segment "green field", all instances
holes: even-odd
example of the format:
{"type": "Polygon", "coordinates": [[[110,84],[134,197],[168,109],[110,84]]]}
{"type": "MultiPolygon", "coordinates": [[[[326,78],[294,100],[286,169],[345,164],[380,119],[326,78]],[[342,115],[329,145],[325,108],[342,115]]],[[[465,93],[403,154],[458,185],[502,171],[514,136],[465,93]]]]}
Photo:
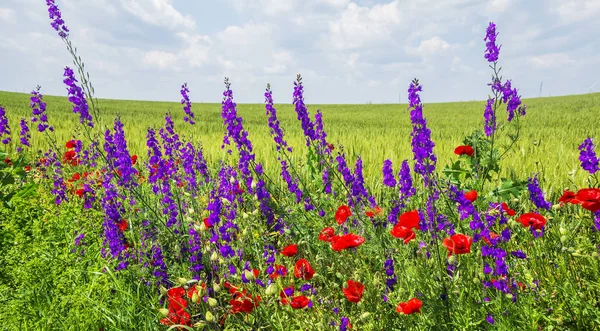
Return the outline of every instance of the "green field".
{"type": "MultiPolygon", "coordinates": [[[[586,174],[579,166],[577,146],[588,136],[598,136],[600,132],[600,93],[558,97],[524,99],[527,109],[527,114],[522,121],[521,137],[514,151],[507,156],[504,164],[519,174],[542,173],[545,189],[551,194],[556,194],[573,181],[579,185],[583,184],[586,174]]],[[[381,181],[381,169],[383,160],[389,158],[396,165],[404,159],[411,159],[410,139],[411,125],[407,104],[365,105],[312,105],[309,100],[305,100],[312,116],[320,108],[324,114],[324,122],[329,141],[337,147],[344,146],[353,161],[357,155],[362,156],[367,183],[374,189],[381,181]]],[[[184,123],[182,106],[175,102],[126,101],[99,99],[103,123],[109,123],[118,113],[123,121],[131,150],[141,156],[146,155],[145,138],[147,127],[163,126],[165,112],[172,111],[176,128],[180,134],[202,142],[209,164],[222,156],[221,144],[224,128],[220,114],[222,105],[194,103],[192,107],[197,119],[195,127],[184,123]]],[[[461,139],[477,128],[482,128],[484,102],[461,102],[428,104],[424,99],[424,111],[436,146],[434,150],[439,157],[438,168],[447,165],[453,157],[453,148],[461,143],[461,139]]],[[[274,145],[269,133],[263,104],[238,104],[238,112],[243,118],[245,128],[249,131],[258,159],[266,165],[267,171],[273,174],[279,172],[274,145]]],[[[71,111],[71,105],[65,97],[45,96],[50,124],[55,125],[58,141],[70,140],[79,117],[71,111]]],[[[0,92],[0,104],[6,108],[13,134],[13,142],[18,143],[19,118],[30,117],[29,94],[0,92]]],[[[276,104],[279,119],[288,141],[295,149],[303,151],[304,141],[301,128],[292,104],[276,104]]],[[[36,141],[34,134],[33,149],[46,149],[46,140],[36,141]]],[[[499,124],[506,122],[506,114],[500,111],[499,124]]]]}

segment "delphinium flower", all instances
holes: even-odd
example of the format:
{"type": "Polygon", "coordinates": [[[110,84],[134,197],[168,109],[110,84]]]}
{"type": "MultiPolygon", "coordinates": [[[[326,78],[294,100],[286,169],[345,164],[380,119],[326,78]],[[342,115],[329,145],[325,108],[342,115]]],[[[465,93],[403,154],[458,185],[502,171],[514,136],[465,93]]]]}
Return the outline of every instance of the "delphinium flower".
{"type": "Polygon", "coordinates": [[[324,129],[323,120],[323,115],[320,109],[318,109],[315,115],[315,124],[314,122],[315,130],[315,138],[318,143],[318,153],[323,154],[330,154],[333,148],[331,144],[327,143],[326,139],[327,135],[324,129]]]}
{"type": "Polygon", "coordinates": [[[94,125],[92,116],[89,112],[88,104],[83,92],[82,88],[77,85],[77,80],[74,76],[74,72],[71,68],[67,67],[64,70],[64,75],[65,79],[63,81],[67,87],[68,94],[69,96],[68,100],[73,104],[73,112],[80,115],[80,123],[93,127],[94,125]]]}
{"type": "Polygon", "coordinates": [[[527,185],[530,195],[530,199],[534,204],[538,208],[549,210],[553,205],[545,199],[544,194],[541,189],[538,182],[537,175],[533,177],[528,179],[528,185],[527,185]]]}
{"type": "Polygon", "coordinates": [[[292,152],[292,147],[288,145],[284,138],[284,133],[280,126],[280,123],[277,117],[277,113],[276,108],[272,105],[274,104],[273,99],[272,92],[270,88],[270,84],[268,84],[264,95],[265,99],[265,104],[266,114],[268,117],[268,124],[270,128],[270,133],[273,138],[275,142],[277,151],[286,148],[290,152],[292,152]]]}
{"type": "Polygon", "coordinates": [[[164,257],[161,249],[159,245],[156,244],[152,246],[151,252],[152,256],[151,263],[154,268],[155,268],[153,272],[153,276],[158,278],[157,286],[161,284],[166,287],[169,284],[167,271],[167,267],[164,261],[164,257]]]}
{"type": "Polygon", "coordinates": [[[2,143],[6,145],[7,144],[11,141],[11,132],[8,120],[5,109],[4,108],[0,106],[0,138],[2,139],[2,143]]]}
{"type": "MultiPolygon", "coordinates": [[[[31,147],[30,142],[31,136],[29,128],[27,122],[23,117],[20,121],[20,129],[21,127],[20,134],[20,142],[22,146],[24,146],[31,147]]],[[[20,152],[23,150],[22,147],[18,147],[16,151],[20,152]]]]}
{"type": "Polygon", "coordinates": [[[51,25],[58,33],[61,38],[67,38],[68,36],[69,30],[66,26],[64,21],[62,18],[60,10],[56,4],[54,0],[45,0],[48,7],[49,18],[52,20],[51,25]]]}
{"type": "Polygon", "coordinates": [[[368,191],[365,186],[363,174],[362,158],[358,157],[355,165],[354,180],[351,187],[352,194],[357,204],[364,200],[368,200],[372,209],[377,205],[374,197],[370,195],[368,191]]]}
{"type": "Polygon", "coordinates": [[[295,195],[296,199],[296,203],[299,203],[302,199],[302,195],[303,193],[301,189],[299,188],[298,183],[298,179],[296,178],[292,178],[292,175],[289,173],[288,168],[287,162],[285,160],[281,160],[281,175],[285,182],[286,182],[289,192],[295,195]]]}
{"type": "Polygon", "coordinates": [[[457,208],[459,215],[461,221],[471,216],[473,216],[476,212],[472,202],[465,197],[465,193],[459,189],[455,185],[449,185],[449,190],[448,194],[450,199],[457,203],[457,208]]]}
{"type": "Polygon", "coordinates": [[[426,187],[429,187],[432,183],[430,177],[435,170],[437,158],[433,151],[435,145],[430,137],[431,131],[427,126],[427,122],[423,115],[423,107],[418,93],[422,91],[422,87],[416,79],[412,81],[408,90],[409,96],[409,109],[413,108],[410,113],[411,121],[413,126],[413,130],[411,134],[412,141],[411,142],[415,163],[413,170],[422,176],[426,187]]]}
{"type": "MultiPolygon", "coordinates": [[[[138,172],[133,166],[130,153],[128,149],[122,122],[117,118],[114,123],[114,136],[110,137],[114,145],[114,155],[107,155],[108,162],[113,168],[113,169],[118,171],[119,176],[117,182],[119,186],[128,189],[137,186],[135,178],[138,172]]],[[[109,130],[106,134],[110,135],[109,130]]]]}
{"type": "Polygon", "coordinates": [[[195,125],[194,118],[194,114],[191,110],[192,105],[188,95],[189,91],[190,92],[187,86],[187,83],[184,83],[181,87],[181,91],[180,91],[182,98],[181,102],[184,106],[184,111],[186,115],[184,115],[184,121],[189,123],[193,125],[194,123],[195,125]]]}
{"type": "Polygon", "coordinates": [[[389,187],[395,187],[397,183],[394,175],[393,168],[393,164],[391,160],[388,159],[384,161],[382,170],[383,176],[383,184],[389,187]]]}
{"type": "Polygon", "coordinates": [[[488,62],[496,62],[498,59],[501,46],[496,45],[496,39],[498,35],[496,31],[496,25],[492,22],[490,22],[486,31],[486,35],[483,41],[486,41],[486,48],[484,56],[488,62]]]}
{"type": "Polygon", "coordinates": [[[578,148],[579,152],[580,150],[579,160],[581,163],[581,167],[588,172],[593,175],[598,171],[600,171],[600,161],[597,156],[595,151],[595,147],[596,147],[594,143],[593,138],[589,137],[584,140],[578,148]]]}
{"type": "Polygon", "coordinates": [[[198,164],[195,161],[197,156],[193,143],[189,142],[185,144],[181,151],[181,163],[183,170],[184,174],[183,178],[187,188],[190,193],[194,196],[196,196],[198,190],[197,173],[198,167],[194,167],[198,164]]]}
{"type": "Polygon", "coordinates": [[[202,259],[202,253],[201,246],[202,242],[198,233],[192,226],[188,229],[189,239],[188,243],[190,256],[189,255],[190,265],[189,269],[192,273],[193,279],[200,280],[200,272],[203,268],[202,259]]]}
{"type": "Polygon", "coordinates": [[[600,211],[596,211],[594,214],[594,224],[597,231],[600,231],[600,211]]]}
{"type": "Polygon", "coordinates": [[[53,188],[51,192],[55,197],[55,201],[56,205],[60,205],[63,202],[68,200],[66,193],[67,188],[63,177],[62,170],[62,166],[59,159],[54,151],[50,151],[49,153],[45,154],[46,158],[46,165],[53,165],[53,188]]]}
{"type": "Polygon", "coordinates": [[[393,292],[394,288],[397,283],[397,276],[395,275],[394,264],[393,256],[390,255],[386,261],[385,261],[384,265],[386,276],[386,287],[383,296],[382,296],[384,301],[387,302],[388,298],[387,297],[387,293],[393,292]]]}
{"type": "Polygon", "coordinates": [[[47,105],[43,100],[43,96],[40,92],[41,87],[37,86],[35,90],[31,92],[30,103],[30,107],[32,108],[32,112],[31,123],[38,123],[37,128],[39,132],[43,132],[47,129],[54,132],[54,128],[49,125],[47,116],[46,111],[47,105]]]}
{"type": "Polygon", "coordinates": [[[490,136],[496,131],[497,125],[496,120],[496,116],[493,107],[495,100],[492,98],[488,98],[484,112],[484,114],[485,124],[484,129],[486,136],[490,136]]]}
{"type": "Polygon", "coordinates": [[[108,246],[111,254],[113,258],[118,258],[125,249],[125,239],[122,232],[119,228],[118,224],[122,222],[122,214],[121,216],[122,206],[121,201],[122,197],[119,195],[116,187],[112,181],[113,174],[109,171],[105,173],[102,184],[105,191],[105,195],[102,200],[102,207],[104,214],[103,228],[105,237],[104,244],[108,246]]]}
{"type": "Polygon", "coordinates": [[[310,142],[316,140],[316,134],[313,121],[312,123],[309,113],[305,104],[304,103],[302,77],[298,73],[297,79],[294,83],[293,102],[297,115],[297,119],[301,122],[301,126],[303,130],[304,134],[306,138],[306,146],[310,146],[310,142]]]}
{"type": "MultiPolygon", "coordinates": [[[[352,188],[355,178],[348,167],[346,162],[345,155],[343,154],[339,154],[336,158],[337,164],[337,168],[338,172],[342,174],[346,187],[351,188],[352,188]]],[[[352,197],[351,192],[350,194],[349,198],[349,203],[351,203],[352,197]]]]}
{"type": "Polygon", "coordinates": [[[347,331],[349,327],[351,327],[349,320],[347,317],[341,317],[340,326],[340,331],[347,331]]]}

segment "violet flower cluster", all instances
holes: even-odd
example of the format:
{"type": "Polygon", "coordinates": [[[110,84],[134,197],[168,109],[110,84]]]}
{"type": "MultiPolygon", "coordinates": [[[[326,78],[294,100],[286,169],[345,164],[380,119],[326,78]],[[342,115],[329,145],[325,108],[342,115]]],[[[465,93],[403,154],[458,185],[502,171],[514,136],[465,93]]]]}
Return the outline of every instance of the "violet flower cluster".
{"type": "Polygon", "coordinates": [[[486,31],[486,35],[484,39],[486,42],[486,49],[484,53],[485,59],[489,62],[496,62],[498,59],[501,46],[496,45],[496,39],[498,34],[496,31],[496,25],[492,22],[490,22],[486,31]]]}
{"type": "Polygon", "coordinates": [[[423,106],[421,102],[419,94],[423,89],[416,79],[412,81],[408,90],[409,98],[409,109],[412,108],[410,115],[413,128],[411,135],[412,140],[411,143],[415,161],[414,172],[420,174],[423,178],[425,186],[428,187],[432,184],[430,177],[435,170],[436,162],[437,158],[433,152],[434,144],[430,137],[431,131],[427,126],[427,122],[423,115],[423,106]]]}
{"type": "Polygon", "coordinates": [[[2,138],[2,143],[6,145],[7,144],[11,141],[11,132],[8,119],[4,108],[0,106],[0,138],[2,138]]]}
{"type": "Polygon", "coordinates": [[[484,118],[485,122],[484,129],[486,136],[492,136],[495,131],[496,131],[497,125],[495,112],[493,108],[494,102],[495,104],[495,99],[490,97],[487,101],[486,106],[484,112],[484,118]]]}
{"type": "Polygon", "coordinates": [[[393,170],[393,164],[391,160],[387,159],[385,160],[384,161],[382,170],[383,176],[383,183],[384,185],[392,188],[396,186],[396,181],[393,170]]]}
{"type": "Polygon", "coordinates": [[[584,140],[578,148],[579,152],[580,150],[579,160],[581,163],[581,167],[592,175],[599,171],[600,171],[600,161],[597,156],[595,150],[595,145],[592,138],[588,136],[588,138],[584,140]]]}
{"type": "Polygon", "coordinates": [[[189,96],[188,97],[189,90],[187,86],[187,82],[181,86],[181,91],[180,91],[182,98],[181,102],[184,106],[184,111],[186,115],[184,117],[184,122],[188,122],[192,125],[194,125],[195,124],[194,119],[195,118],[194,114],[191,110],[191,106],[192,106],[189,96]]]}
{"type": "MultiPolygon", "coordinates": [[[[31,147],[30,142],[31,136],[29,128],[27,122],[23,117],[20,121],[20,128],[21,128],[19,136],[20,136],[20,142],[22,146],[24,146],[31,147]]],[[[20,152],[24,149],[22,147],[18,147],[16,151],[20,152]]]]}
{"type": "Polygon", "coordinates": [[[304,103],[303,92],[302,77],[298,75],[297,79],[294,83],[293,102],[297,116],[298,120],[300,120],[303,131],[306,138],[306,146],[310,146],[310,142],[316,140],[316,133],[313,121],[311,121],[309,113],[305,104],[304,103]]]}
{"type": "Polygon", "coordinates": [[[536,176],[528,179],[528,185],[527,185],[530,197],[530,199],[534,205],[538,208],[549,210],[552,206],[551,202],[546,201],[544,194],[541,189],[536,174],[536,176]]]}
{"type": "Polygon", "coordinates": [[[32,112],[31,123],[39,123],[37,128],[39,132],[43,132],[47,129],[54,132],[54,128],[48,124],[48,120],[46,110],[47,105],[43,100],[43,96],[40,92],[41,87],[37,86],[35,90],[31,92],[30,103],[30,107],[32,108],[32,112]]]}
{"type": "Polygon", "coordinates": [[[49,18],[52,20],[51,23],[52,28],[57,31],[59,36],[62,38],[68,38],[69,29],[65,25],[65,23],[61,16],[60,10],[56,4],[54,0],[45,0],[48,7],[49,18]]]}
{"type": "Polygon", "coordinates": [[[265,104],[266,114],[268,117],[268,124],[270,129],[270,133],[273,138],[275,142],[277,151],[279,151],[284,148],[287,148],[288,152],[292,152],[292,147],[288,146],[287,142],[284,139],[284,135],[283,131],[280,126],[280,123],[277,117],[277,113],[276,108],[272,105],[274,104],[273,99],[272,92],[269,85],[267,85],[267,88],[264,94],[265,100],[265,104]]]}
{"type": "Polygon", "coordinates": [[[416,190],[413,184],[412,178],[410,172],[410,168],[408,162],[408,160],[404,160],[401,165],[401,168],[398,175],[398,181],[397,185],[399,192],[398,199],[394,199],[392,203],[392,207],[388,216],[388,220],[390,224],[395,225],[398,220],[398,216],[400,213],[401,209],[405,207],[407,202],[410,197],[416,194],[416,190]]]}
{"type": "Polygon", "coordinates": [[[88,104],[81,87],[77,85],[77,80],[74,76],[74,72],[70,67],[65,67],[64,72],[64,77],[66,77],[63,81],[67,88],[68,93],[69,97],[68,99],[73,105],[73,112],[80,115],[80,123],[93,127],[94,125],[93,121],[92,116],[89,112],[88,104]]]}

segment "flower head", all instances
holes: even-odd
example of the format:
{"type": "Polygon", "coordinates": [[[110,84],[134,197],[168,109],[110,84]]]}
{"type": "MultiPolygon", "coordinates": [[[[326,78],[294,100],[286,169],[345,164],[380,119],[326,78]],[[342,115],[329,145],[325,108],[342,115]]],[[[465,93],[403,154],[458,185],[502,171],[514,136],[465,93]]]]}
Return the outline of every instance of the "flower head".
{"type": "Polygon", "coordinates": [[[496,25],[492,22],[490,22],[486,31],[486,35],[484,39],[486,42],[486,49],[484,55],[485,59],[489,62],[494,62],[498,60],[499,53],[501,46],[496,46],[496,38],[498,34],[496,31],[496,25]]]}
{"type": "Polygon", "coordinates": [[[415,313],[421,313],[422,301],[416,298],[414,298],[406,302],[401,302],[397,305],[396,310],[398,312],[407,315],[415,313]]]}
{"type": "Polygon", "coordinates": [[[352,280],[348,280],[347,283],[347,287],[343,288],[343,292],[346,297],[350,302],[357,303],[361,300],[365,287],[362,283],[352,280]]]}
{"type": "Polygon", "coordinates": [[[578,148],[580,152],[579,160],[580,160],[582,168],[587,171],[591,174],[593,174],[600,170],[600,161],[597,156],[595,150],[595,146],[592,138],[589,137],[582,142],[582,143],[578,148]]]}
{"type": "Polygon", "coordinates": [[[69,29],[65,25],[65,23],[61,16],[60,10],[56,4],[54,0],[46,0],[47,5],[48,7],[48,11],[49,17],[52,21],[51,20],[51,25],[58,33],[61,38],[68,38],[69,29]]]}
{"type": "Polygon", "coordinates": [[[444,238],[443,244],[448,250],[448,255],[454,254],[456,255],[470,253],[471,251],[472,237],[467,236],[463,234],[455,234],[448,238],[444,238]]]}

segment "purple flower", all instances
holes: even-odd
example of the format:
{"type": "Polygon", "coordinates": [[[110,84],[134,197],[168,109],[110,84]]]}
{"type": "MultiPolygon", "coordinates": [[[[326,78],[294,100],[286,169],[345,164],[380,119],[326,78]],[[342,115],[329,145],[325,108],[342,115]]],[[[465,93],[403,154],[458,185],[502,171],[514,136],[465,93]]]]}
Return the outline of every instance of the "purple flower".
{"type": "Polygon", "coordinates": [[[537,175],[532,178],[528,178],[528,188],[530,196],[530,199],[534,204],[537,208],[542,208],[548,210],[552,207],[551,203],[545,200],[544,194],[539,186],[537,175]]]}
{"type": "Polygon", "coordinates": [[[395,187],[397,183],[393,172],[393,165],[391,160],[388,159],[384,161],[382,170],[383,174],[383,184],[389,187],[395,187]]]}
{"type": "Polygon", "coordinates": [[[65,26],[64,21],[61,17],[61,13],[59,8],[56,5],[54,0],[46,0],[48,8],[49,18],[52,20],[51,25],[58,33],[61,38],[67,38],[68,36],[69,29],[65,26]]]}
{"type": "Polygon", "coordinates": [[[491,314],[487,314],[486,319],[486,320],[488,323],[493,325],[495,321],[494,320],[493,316],[491,314]]]}
{"type": "Polygon", "coordinates": [[[187,88],[187,83],[184,83],[181,87],[181,91],[180,91],[182,98],[181,102],[184,106],[184,111],[186,115],[184,117],[184,121],[189,123],[193,125],[194,123],[195,125],[194,119],[194,115],[191,110],[192,105],[188,95],[189,91],[188,86],[187,88]]]}
{"type": "Polygon", "coordinates": [[[40,92],[41,87],[37,86],[35,90],[31,92],[30,103],[30,107],[32,108],[32,112],[31,123],[38,123],[38,131],[43,132],[48,128],[51,132],[55,130],[53,127],[49,126],[46,111],[46,103],[42,100],[43,96],[40,92]]]}
{"type": "Polygon", "coordinates": [[[151,265],[155,268],[153,272],[153,276],[159,278],[159,284],[168,285],[168,280],[167,267],[163,260],[163,255],[160,247],[157,243],[156,245],[152,246],[152,260],[151,265]]]}
{"type": "Polygon", "coordinates": [[[496,46],[496,38],[498,34],[496,31],[496,25],[492,22],[490,22],[486,31],[486,35],[484,39],[486,42],[486,49],[484,55],[485,59],[489,62],[494,62],[498,60],[499,53],[501,46],[496,46]]]}
{"type": "Polygon", "coordinates": [[[579,160],[580,160],[582,168],[587,171],[591,174],[593,174],[600,170],[600,162],[595,152],[595,146],[593,138],[589,137],[582,142],[582,144],[577,148],[580,152],[579,160]]]}
{"type": "Polygon", "coordinates": [[[519,250],[511,252],[512,255],[520,259],[525,259],[527,257],[525,253],[521,250],[519,250]]]}
{"type": "Polygon", "coordinates": [[[11,141],[11,131],[9,126],[9,122],[4,108],[0,106],[0,138],[2,138],[2,143],[6,145],[7,144],[11,141]]]}
{"type": "Polygon", "coordinates": [[[297,79],[294,83],[293,102],[297,115],[297,119],[301,121],[301,125],[305,135],[306,139],[306,146],[310,146],[310,142],[316,140],[316,134],[314,126],[310,118],[309,113],[305,104],[304,103],[303,92],[302,77],[298,74],[297,79]]]}
{"type": "Polygon", "coordinates": [[[76,236],[74,240],[74,244],[75,246],[79,246],[81,244],[81,240],[83,240],[85,236],[85,235],[86,234],[82,233],[77,236],[76,236]]]}
{"type": "MultiPolygon", "coordinates": [[[[29,147],[31,146],[29,141],[31,138],[31,136],[29,128],[27,122],[23,117],[20,121],[20,125],[21,129],[20,134],[20,141],[21,145],[29,147]]],[[[20,152],[22,151],[22,147],[18,147],[17,149],[19,153],[20,152]]]]}
{"type": "Polygon", "coordinates": [[[423,90],[416,79],[412,81],[408,90],[409,96],[409,109],[412,108],[410,115],[413,128],[411,135],[412,139],[411,144],[415,162],[414,171],[422,176],[426,187],[430,186],[430,175],[434,172],[437,158],[433,152],[434,144],[430,137],[431,131],[427,126],[427,122],[423,115],[423,106],[421,103],[419,93],[423,90]]]}
{"type": "Polygon", "coordinates": [[[476,211],[471,201],[465,198],[464,192],[453,185],[450,186],[449,198],[457,203],[457,208],[460,216],[460,220],[463,220],[475,214],[476,211]]]}
{"type": "Polygon", "coordinates": [[[128,149],[123,128],[123,124],[118,117],[114,122],[114,135],[111,134],[109,129],[105,132],[105,148],[107,161],[110,168],[110,170],[117,170],[119,174],[117,182],[119,186],[128,189],[137,186],[137,182],[135,178],[138,172],[132,165],[131,156],[128,149]]]}
{"type": "Polygon", "coordinates": [[[69,98],[69,102],[73,103],[73,112],[80,114],[80,123],[84,124],[84,123],[91,127],[94,126],[92,117],[89,112],[88,105],[83,92],[82,88],[75,84],[78,82],[74,76],[74,71],[68,67],[66,67],[64,73],[64,77],[67,77],[63,81],[67,87],[69,98]]]}
{"type": "Polygon", "coordinates": [[[277,118],[277,113],[275,108],[273,105],[273,101],[272,92],[268,83],[265,95],[265,104],[266,114],[268,117],[268,124],[270,128],[270,133],[274,140],[276,144],[276,148],[278,151],[282,149],[287,147],[287,151],[291,152],[292,148],[288,146],[286,142],[283,137],[284,134],[280,126],[280,122],[277,118]]]}
{"type": "Polygon", "coordinates": [[[484,130],[487,137],[491,136],[496,130],[497,126],[496,121],[496,117],[494,109],[491,107],[493,106],[495,101],[492,97],[487,100],[486,108],[485,106],[484,115],[485,123],[484,130]]]}

